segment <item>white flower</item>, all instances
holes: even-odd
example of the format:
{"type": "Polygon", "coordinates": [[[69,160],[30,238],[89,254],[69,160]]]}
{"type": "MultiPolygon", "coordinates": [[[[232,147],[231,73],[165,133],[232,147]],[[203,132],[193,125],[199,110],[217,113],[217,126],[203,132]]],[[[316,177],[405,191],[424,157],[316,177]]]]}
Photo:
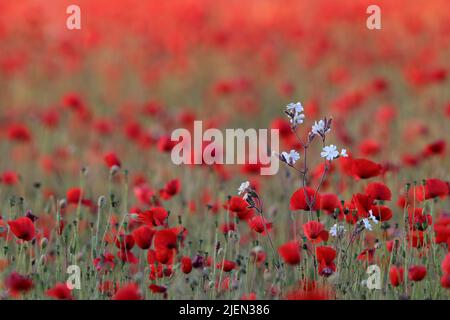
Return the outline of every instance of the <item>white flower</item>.
{"type": "Polygon", "coordinates": [[[304,111],[304,109],[301,103],[299,102],[295,103],[289,103],[286,107],[287,111],[292,111],[292,110],[296,113],[294,114],[300,113],[304,111]]]}
{"type": "Polygon", "coordinates": [[[299,153],[294,150],[292,150],[288,153],[286,152],[282,152],[282,156],[283,156],[287,163],[292,165],[296,163],[296,161],[300,159],[300,157],[299,153]]]}
{"type": "Polygon", "coordinates": [[[303,107],[300,102],[296,102],[298,103],[289,103],[286,107],[287,113],[291,123],[295,126],[299,124],[303,123],[305,116],[302,112],[304,111],[303,107]]]}
{"type": "Polygon", "coordinates": [[[341,149],[340,156],[344,157],[348,157],[348,155],[346,149],[341,149]]]}
{"type": "Polygon", "coordinates": [[[368,219],[366,218],[365,218],[361,221],[363,221],[365,229],[372,231],[372,227],[368,219]]]}
{"type": "Polygon", "coordinates": [[[379,222],[373,214],[373,211],[371,210],[369,210],[369,214],[370,214],[369,218],[376,224],[378,224],[378,222],[379,222]]]}
{"type": "Polygon", "coordinates": [[[330,145],[324,147],[322,153],[321,151],[321,156],[322,158],[326,158],[328,160],[332,160],[339,156],[339,152],[337,150],[336,146],[332,145],[330,145]]]}
{"type": "Polygon", "coordinates": [[[346,230],[345,231],[345,227],[340,225],[334,224],[331,228],[329,232],[333,237],[335,237],[343,235],[346,230]]]}
{"type": "Polygon", "coordinates": [[[240,195],[245,192],[246,192],[246,191],[250,186],[250,185],[249,181],[244,181],[246,182],[241,183],[240,187],[238,189],[238,195],[240,195]]]}
{"type": "Polygon", "coordinates": [[[314,125],[312,127],[311,132],[318,135],[324,135],[330,131],[330,128],[326,129],[325,126],[325,122],[322,120],[318,121],[320,122],[315,121],[314,125]]]}
{"type": "Polygon", "coordinates": [[[304,120],[305,116],[304,114],[300,113],[296,113],[290,120],[291,123],[295,125],[302,124],[304,120]]]}

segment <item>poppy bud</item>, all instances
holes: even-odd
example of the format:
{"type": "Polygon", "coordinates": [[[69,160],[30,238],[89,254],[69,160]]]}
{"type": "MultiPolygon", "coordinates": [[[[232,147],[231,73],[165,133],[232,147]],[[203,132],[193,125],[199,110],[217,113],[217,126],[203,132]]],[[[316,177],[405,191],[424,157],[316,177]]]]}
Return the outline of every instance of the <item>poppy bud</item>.
{"type": "Polygon", "coordinates": [[[44,237],[44,238],[41,239],[40,244],[41,249],[45,249],[47,247],[48,243],[48,239],[44,237]]]}

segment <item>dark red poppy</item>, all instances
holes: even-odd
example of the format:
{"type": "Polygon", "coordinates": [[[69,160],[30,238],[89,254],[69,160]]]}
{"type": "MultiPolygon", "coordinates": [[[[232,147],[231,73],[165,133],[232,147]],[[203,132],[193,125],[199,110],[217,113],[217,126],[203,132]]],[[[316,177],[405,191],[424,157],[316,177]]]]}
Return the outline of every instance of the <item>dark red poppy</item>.
{"type": "Polygon", "coordinates": [[[168,217],[168,212],[162,207],[155,207],[148,210],[146,211],[138,214],[138,220],[150,226],[161,226],[166,225],[166,221],[168,217]]]}
{"type": "Polygon", "coordinates": [[[316,248],[316,257],[319,264],[318,269],[320,275],[326,277],[330,276],[331,275],[336,271],[336,267],[334,261],[336,257],[336,250],[333,248],[329,246],[321,246],[316,248]]]}
{"type": "Polygon", "coordinates": [[[181,271],[185,274],[189,274],[192,270],[192,261],[190,257],[186,256],[185,256],[181,258],[181,271]]]}
{"type": "Polygon", "coordinates": [[[154,293],[166,293],[167,289],[167,287],[159,285],[153,284],[152,283],[149,287],[150,290],[154,293]]]}
{"type": "Polygon", "coordinates": [[[388,221],[392,218],[393,214],[391,209],[385,206],[372,206],[371,208],[373,216],[374,216],[380,221],[388,221]]]}
{"type": "Polygon", "coordinates": [[[444,288],[450,288],[450,274],[443,274],[441,278],[441,286],[444,288]]]}
{"type": "Polygon", "coordinates": [[[225,272],[229,272],[236,268],[236,264],[234,261],[226,260],[225,260],[218,263],[217,263],[216,267],[217,269],[221,269],[225,272]]]}
{"type": "Polygon", "coordinates": [[[15,220],[9,221],[8,222],[8,226],[9,224],[11,230],[17,238],[21,239],[22,240],[28,241],[32,240],[35,236],[35,227],[32,221],[32,220],[27,217],[20,217],[15,220]]]}
{"type": "Polygon", "coordinates": [[[427,273],[427,270],[425,266],[419,265],[413,265],[415,266],[411,266],[408,271],[408,278],[413,281],[420,281],[424,279],[427,273]]]}
{"type": "Polygon", "coordinates": [[[381,165],[366,159],[361,158],[359,159],[353,159],[352,162],[352,173],[357,177],[361,179],[368,179],[380,175],[382,171],[382,167],[381,165]]]}
{"type": "Polygon", "coordinates": [[[166,184],[164,188],[160,190],[160,195],[162,199],[167,200],[171,198],[179,193],[181,188],[181,184],[179,180],[177,179],[173,179],[166,184]]]}
{"type": "Polygon", "coordinates": [[[30,130],[25,125],[21,124],[13,124],[8,127],[7,132],[8,138],[13,141],[23,142],[27,142],[31,140],[32,136],[30,130]]]}
{"type": "Polygon", "coordinates": [[[125,234],[120,234],[116,236],[115,240],[115,244],[117,248],[126,250],[130,250],[134,247],[135,243],[135,240],[132,234],[128,234],[124,235],[125,234]]]}
{"type": "Polygon", "coordinates": [[[300,263],[301,257],[301,247],[299,242],[295,240],[294,240],[287,242],[279,247],[278,251],[284,262],[290,265],[295,265],[299,263],[300,263]]]}
{"type": "Polygon", "coordinates": [[[103,254],[101,254],[101,256],[94,259],[93,263],[97,271],[108,272],[114,269],[115,265],[115,258],[113,254],[111,253],[106,252],[103,254]]]}
{"type": "Polygon", "coordinates": [[[372,208],[373,204],[373,199],[368,195],[359,193],[354,195],[353,194],[352,201],[353,204],[357,210],[358,216],[363,217],[367,217],[369,216],[369,212],[372,208]]]}
{"type": "Polygon", "coordinates": [[[341,206],[341,202],[336,194],[330,193],[322,193],[320,197],[320,206],[321,210],[324,210],[329,213],[333,213],[335,210],[340,208],[341,206]]]}
{"type": "Polygon", "coordinates": [[[375,249],[363,249],[365,250],[361,251],[357,258],[358,261],[367,262],[370,264],[373,263],[374,256],[375,252],[375,249]]]}
{"type": "Polygon", "coordinates": [[[154,238],[153,240],[155,249],[165,248],[166,249],[176,249],[177,247],[177,238],[178,240],[177,233],[172,229],[162,229],[164,230],[159,230],[155,232],[154,238]]]}
{"type": "Polygon", "coordinates": [[[248,224],[251,229],[258,233],[261,233],[262,235],[266,235],[266,231],[267,232],[271,231],[272,223],[268,221],[264,218],[258,215],[259,216],[255,216],[248,220],[248,224]]]}
{"type": "Polygon", "coordinates": [[[60,300],[72,300],[74,299],[72,295],[70,290],[65,283],[57,283],[54,287],[47,290],[46,293],[47,296],[60,300]]]}
{"type": "Polygon", "coordinates": [[[365,193],[371,197],[372,199],[377,200],[390,201],[391,199],[391,192],[389,188],[383,183],[379,182],[372,182],[367,185],[367,186],[365,190],[365,193]]]}
{"type": "Polygon", "coordinates": [[[144,250],[149,248],[151,246],[153,237],[156,231],[146,225],[143,225],[139,227],[132,231],[132,234],[137,246],[144,250]]]}
{"type": "Polygon", "coordinates": [[[439,140],[432,143],[428,144],[422,152],[423,156],[428,157],[435,155],[444,155],[445,153],[446,145],[446,141],[444,140],[439,140]]]}
{"type": "Polygon", "coordinates": [[[313,243],[319,243],[322,241],[327,241],[329,236],[329,232],[327,231],[322,223],[315,221],[310,221],[302,225],[304,233],[308,240],[309,240],[313,243]]]}
{"type": "Polygon", "coordinates": [[[390,283],[391,281],[392,286],[396,287],[403,283],[404,277],[404,271],[403,267],[399,266],[392,265],[390,268],[389,273],[390,283]]]}
{"type": "Polygon", "coordinates": [[[444,273],[450,274],[450,253],[448,253],[443,260],[441,266],[444,273]]]}
{"type": "Polygon", "coordinates": [[[236,215],[240,220],[248,220],[253,217],[254,213],[254,210],[249,208],[249,204],[241,197],[236,196],[232,196],[228,202],[224,207],[229,210],[232,214],[236,215]]]}
{"type": "Polygon", "coordinates": [[[301,188],[295,191],[291,197],[290,202],[290,210],[301,210],[310,211],[310,206],[312,203],[313,210],[320,210],[320,194],[315,192],[315,190],[309,187],[304,187],[306,188],[301,188]],[[314,202],[315,193],[316,194],[316,198],[314,202]]]}
{"type": "Polygon", "coordinates": [[[138,285],[134,283],[124,284],[121,288],[119,288],[112,298],[112,300],[141,300],[142,298],[138,285]]]}
{"type": "Polygon", "coordinates": [[[416,230],[419,230],[424,231],[428,226],[432,224],[432,216],[429,214],[424,213],[424,212],[423,208],[417,208],[409,207],[408,210],[408,214],[409,226],[416,230]]]}
{"type": "Polygon", "coordinates": [[[118,157],[114,152],[109,152],[104,155],[104,160],[106,164],[109,168],[111,168],[115,166],[120,168],[121,166],[121,162],[118,157]]]}
{"type": "Polygon", "coordinates": [[[5,286],[10,290],[12,295],[16,295],[20,293],[25,293],[32,289],[33,287],[33,282],[31,278],[27,276],[23,275],[20,274],[16,272],[12,272],[6,277],[5,282],[5,286]]]}
{"type": "Polygon", "coordinates": [[[76,188],[72,188],[67,191],[66,196],[67,202],[70,204],[77,204],[82,200],[83,194],[83,190],[80,188],[74,187],[76,188]]]}
{"type": "Polygon", "coordinates": [[[19,181],[19,177],[17,173],[13,171],[4,171],[1,176],[0,179],[1,182],[6,185],[14,185],[19,181]]]}

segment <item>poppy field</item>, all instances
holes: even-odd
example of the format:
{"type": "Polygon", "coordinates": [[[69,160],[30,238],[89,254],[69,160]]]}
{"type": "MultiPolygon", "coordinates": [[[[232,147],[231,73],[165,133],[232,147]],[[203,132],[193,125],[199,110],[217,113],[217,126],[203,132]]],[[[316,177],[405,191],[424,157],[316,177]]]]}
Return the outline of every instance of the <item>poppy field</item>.
{"type": "Polygon", "coordinates": [[[450,164],[449,156],[450,118],[450,4],[445,0],[411,1],[373,1],[380,7],[381,29],[367,28],[369,1],[295,0],[265,0],[85,1],[4,0],[0,2],[0,259],[0,299],[149,300],[383,300],[418,299],[445,300],[450,298],[450,164]],[[200,150],[192,149],[189,159],[199,156],[202,164],[174,164],[172,154],[179,141],[172,141],[172,132],[180,127],[194,132],[194,121],[201,121],[204,129],[278,129],[279,150],[267,150],[272,160],[280,163],[276,174],[260,175],[265,163],[209,164],[203,159],[209,142],[203,141],[200,150]],[[74,3],[80,7],[81,28],[71,30],[66,27],[67,7],[74,3]]]}

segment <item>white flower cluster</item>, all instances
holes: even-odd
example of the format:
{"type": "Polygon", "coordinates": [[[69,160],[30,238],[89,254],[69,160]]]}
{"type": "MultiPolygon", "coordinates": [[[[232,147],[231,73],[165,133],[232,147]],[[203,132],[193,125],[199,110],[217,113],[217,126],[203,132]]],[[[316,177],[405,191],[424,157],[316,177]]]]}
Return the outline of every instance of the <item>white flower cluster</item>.
{"type": "Polygon", "coordinates": [[[300,154],[294,150],[292,150],[288,153],[289,152],[282,152],[281,155],[283,160],[287,163],[291,165],[294,165],[300,158],[300,154]]]}
{"type": "Polygon", "coordinates": [[[248,190],[250,187],[250,182],[248,181],[242,182],[238,189],[238,195],[244,194],[243,197],[244,200],[247,199],[248,195],[248,190]]]}
{"type": "Polygon", "coordinates": [[[346,231],[345,227],[341,225],[335,224],[330,228],[330,229],[329,233],[334,237],[341,237],[346,231]]]}
{"type": "Polygon", "coordinates": [[[303,113],[304,109],[301,103],[297,102],[298,103],[289,103],[286,107],[286,113],[290,119],[291,125],[296,126],[303,123],[305,116],[303,113]]]}
{"type": "Polygon", "coordinates": [[[379,222],[373,214],[372,210],[369,210],[369,218],[365,218],[362,220],[365,228],[366,229],[370,231],[374,230],[373,229],[371,223],[370,225],[370,221],[371,219],[374,224],[378,224],[379,222]]]}
{"type": "Polygon", "coordinates": [[[337,147],[334,145],[328,145],[330,146],[326,146],[322,149],[321,156],[323,158],[325,158],[330,161],[335,159],[339,157],[339,156],[343,157],[347,157],[348,155],[346,151],[346,149],[341,149],[341,150],[340,154],[337,150],[337,147]]]}
{"type": "Polygon", "coordinates": [[[322,136],[325,136],[325,134],[331,131],[331,128],[327,128],[326,124],[324,120],[319,120],[319,122],[315,121],[314,125],[312,127],[311,132],[314,134],[322,136]]]}

